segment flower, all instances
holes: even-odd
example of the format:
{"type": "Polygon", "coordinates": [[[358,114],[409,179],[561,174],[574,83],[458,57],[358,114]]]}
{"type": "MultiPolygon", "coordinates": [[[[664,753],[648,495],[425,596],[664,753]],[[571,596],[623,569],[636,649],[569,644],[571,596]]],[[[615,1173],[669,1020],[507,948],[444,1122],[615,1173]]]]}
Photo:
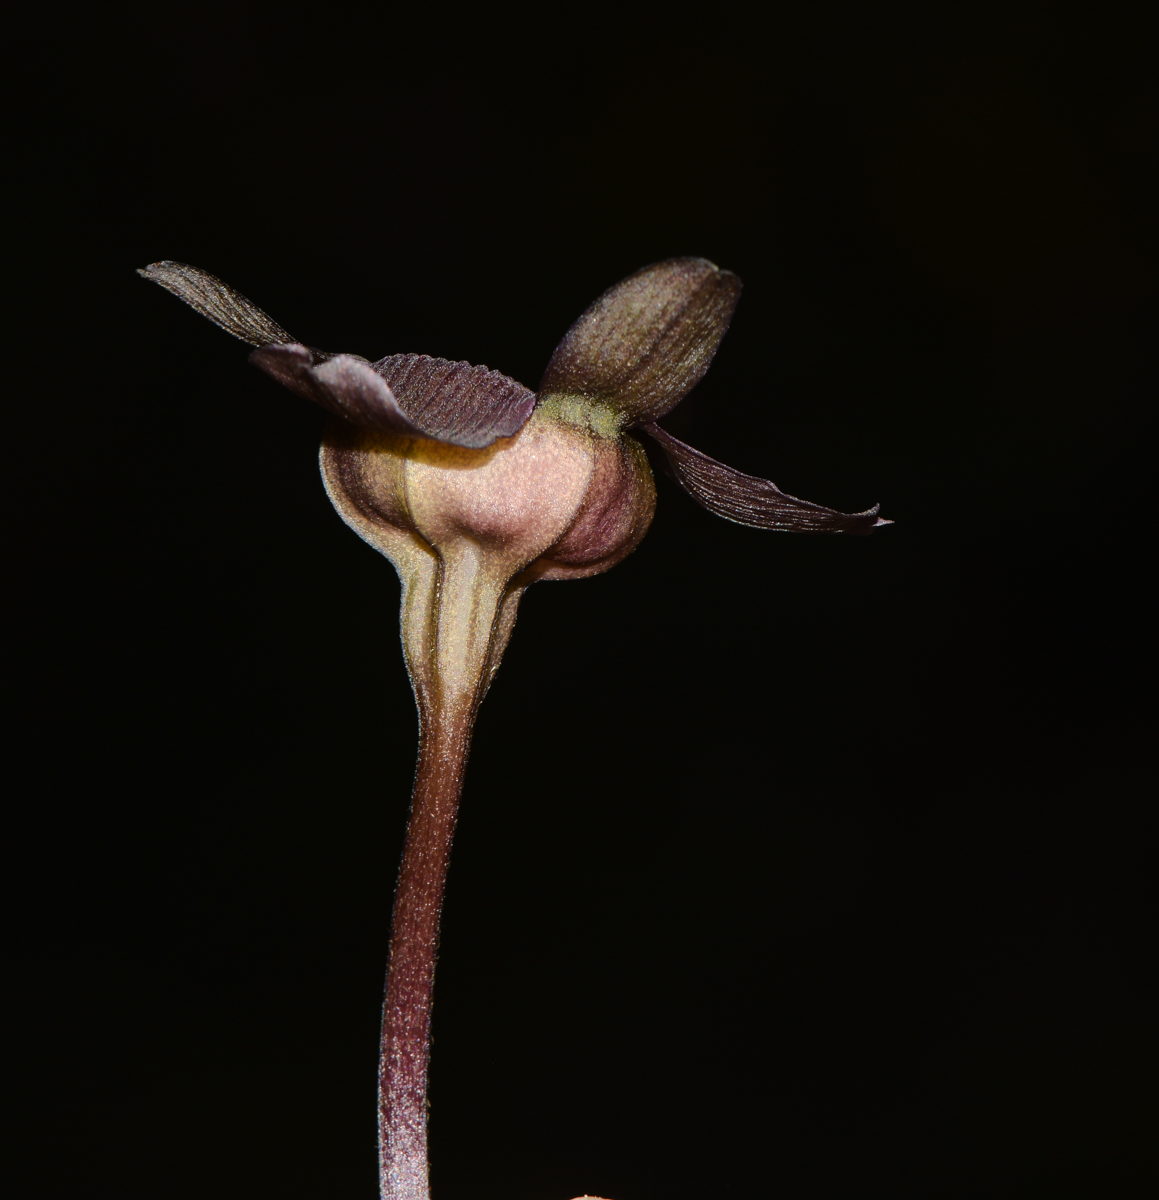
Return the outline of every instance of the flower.
{"type": "Polygon", "coordinates": [[[428,689],[472,692],[484,658],[488,682],[505,645],[523,589],[536,580],[577,578],[605,571],[633,550],[650,525],[656,503],[652,475],[637,433],[656,442],[675,481],[708,510],[738,523],[764,529],[863,534],[884,524],[877,507],[850,515],[786,495],[771,482],[743,474],[687,446],[657,424],[704,376],[732,317],[742,287],[739,278],[700,258],[675,258],[638,271],[602,295],[567,332],[547,366],[537,394],[494,370],[422,355],[392,355],[377,361],[307,348],[230,287],[194,267],[163,261],[141,271],[223,328],[257,347],[250,360],[284,385],[341,418],[326,433],[320,460],[328,494],[347,525],[392,560],[404,582],[404,646],[420,706],[428,689]],[[433,618],[444,631],[455,628],[453,656],[425,643],[421,632],[433,618]],[[458,598],[437,615],[431,608],[435,595],[458,598]]]}
{"type": "Polygon", "coordinates": [[[508,644],[522,592],[535,581],[593,576],[615,565],[639,544],[654,517],[656,488],[639,433],[655,441],[675,481],[710,512],[761,529],[864,534],[883,524],[876,507],[850,515],[788,496],[770,482],[740,473],[685,444],[657,424],[703,378],[729,325],[742,285],[737,277],[702,258],[677,258],[644,268],[607,291],[570,327],[549,362],[537,393],[488,368],[410,353],[377,361],[308,348],[226,284],[191,266],[161,261],[141,271],[236,337],[256,347],[249,359],[279,382],[334,414],[320,450],[323,479],[334,507],[353,530],[392,561],[402,581],[402,643],[421,719],[419,761],[393,920],[380,1069],[380,1150],[384,1200],[425,1200],[427,1193],[425,1094],[435,953],[446,869],[475,714],[508,644]]]}

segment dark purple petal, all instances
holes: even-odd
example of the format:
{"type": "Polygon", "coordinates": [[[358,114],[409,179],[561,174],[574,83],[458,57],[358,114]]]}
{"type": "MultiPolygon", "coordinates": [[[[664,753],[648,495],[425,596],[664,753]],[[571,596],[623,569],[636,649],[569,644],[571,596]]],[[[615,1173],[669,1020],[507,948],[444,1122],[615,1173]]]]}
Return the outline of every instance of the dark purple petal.
{"type": "Polygon", "coordinates": [[[138,273],[160,284],[227,332],[260,348],[251,355],[252,362],[290,389],[363,429],[423,437],[469,448],[484,448],[499,438],[514,436],[525,424],[536,404],[536,393],[504,375],[481,366],[418,355],[393,355],[373,365],[358,355],[336,355],[306,347],[234,289],[209,274],[186,264],[165,261],[150,265],[138,273]]]}
{"type": "Polygon", "coordinates": [[[727,329],[740,294],[741,281],[702,258],[676,258],[642,269],[613,287],[591,305],[567,332],[550,360],[540,385],[540,396],[553,393],[578,394],[616,409],[629,425],[648,423],[671,410],[704,376],[727,329]]]}
{"type": "Polygon", "coordinates": [[[893,523],[877,516],[879,504],[862,513],[846,514],[790,496],[780,491],[772,482],[744,474],[713,459],[680,441],[654,423],[642,427],[663,449],[675,479],[697,502],[716,515],[753,528],[820,533],[844,533],[867,534],[874,528],[893,523]]]}
{"type": "Polygon", "coordinates": [[[470,448],[482,448],[501,438],[515,435],[530,417],[538,398],[534,392],[499,372],[480,366],[421,355],[409,354],[386,357],[374,364],[373,369],[386,381],[402,408],[429,437],[470,448]]]}
{"type": "Polygon", "coordinates": [[[481,448],[519,431],[535,406],[535,394],[500,373],[467,364],[414,355],[394,356],[374,365],[355,355],[336,355],[320,362],[315,354],[301,344],[263,346],[250,354],[251,361],[287,387],[364,430],[428,438],[470,448],[481,448]]]}
{"type": "Polygon", "coordinates": [[[297,340],[249,300],[217,278],[192,266],[163,260],[138,271],[140,275],[159,284],[207,318],[234,336],[254,346],[261,346],[273,343],[292,343],[297,340]]]}
{"type": "Polygon", "coordinates": [[[289,389],[363,429],[384,433],[427,436],[403,410],[392,391],[366,360],[352,355],[336,355],[320,363],[306,346],[298,344],[266,345],[250,353],[250,360],[289,389]]]}

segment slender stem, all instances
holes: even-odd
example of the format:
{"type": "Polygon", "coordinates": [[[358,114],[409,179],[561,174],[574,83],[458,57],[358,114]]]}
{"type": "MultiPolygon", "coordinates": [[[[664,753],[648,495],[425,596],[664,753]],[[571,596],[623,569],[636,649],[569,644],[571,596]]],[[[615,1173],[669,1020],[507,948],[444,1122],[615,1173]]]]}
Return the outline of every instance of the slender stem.
{"type": "Polygon", "coordinates": [[[383,1200],[429,1200],[426,1097],[432,998],[440,918],[448,865],[476,705],[468,703],[446,712],[423,713],[416,778],[392,921],[391,947],[383,1019],[379,1081],[379,1132],[381,1193],[383,1200]]]}
{"type": "Polygon", "coordinates": [[[395,900],[381,1042],[379,1082],[380,1187],[383,1200],[429,1200],[426,1103],[432,997],[442,903],[461,790],[475,715],[508,637],[522,588],[505,604],[506,582],[513,573],[501,554],[488,558],[474,541],[464,537],[440,547],[437,570],[429,550],[414,558],[405,574],[402,625],[404,649],[419,711],[419,755],[405,846],[395,900]]]}

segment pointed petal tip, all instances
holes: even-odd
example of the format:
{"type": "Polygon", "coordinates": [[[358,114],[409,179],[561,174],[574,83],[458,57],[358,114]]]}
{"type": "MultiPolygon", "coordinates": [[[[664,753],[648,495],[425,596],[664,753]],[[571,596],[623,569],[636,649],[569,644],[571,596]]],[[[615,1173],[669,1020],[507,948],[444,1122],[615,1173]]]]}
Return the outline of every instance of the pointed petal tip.
{"type": "Polygon", "coordinates": [[[648,423],[642,430],[658,443],[666,458],[668,467],[676,482],[707,510],[728,520],[759,529],[866,536],[875,528],[893,523],[877,516],[880,504],[860,513],[844,513],[788,495],[770,481],[746,475],[681,442],[656,423],[648,423]]]}
{"type": "Polygon", "coordinates": [[[197,268],[171,260],[160,260],[136,269],[136,273],[143,277],[157,282],[177,276],[197,277],[206,274],[197,268]]]}
{"type": "MultiPolygon", "coordinates": [[[[894,524],[893,520],[879,517],[870,524],[852,525],[840,531],[855,536],[867,536],[873,533],[876,529],[894,524]]],[[[879,506],[875,506],[863,514],[855,514],[855,516],[868,517],[875,514],[879,506]]]]}
{"type": "Polygon", "coordinates": [[[291,344],[296,340],[282,327],[254,304],[220,279],[196,267],[170,260],[161,260],[138,270],[139,274],[161,286],[228,333],[254,347],[276,343],[291,344]]]}

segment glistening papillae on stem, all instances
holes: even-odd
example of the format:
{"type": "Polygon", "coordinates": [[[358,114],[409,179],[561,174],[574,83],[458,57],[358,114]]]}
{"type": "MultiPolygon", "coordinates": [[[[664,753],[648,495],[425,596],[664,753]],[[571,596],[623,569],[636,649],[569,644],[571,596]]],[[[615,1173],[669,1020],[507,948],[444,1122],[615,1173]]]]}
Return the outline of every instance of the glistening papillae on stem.
{"type": "Polygon", "coordinates": [[[703,377],[729,324],[740,290],[740,280],[703,259],[673,259],[638,272],[604,294],[573,324],[550,360],[537,394],[488,369],[420,355],[393,355],[376,362],[307,348],[231,288],[196,268],[165,262],[142,271],[221,326],[257,348],[250,359],[274,378],[334,414],[320,453],[326,490],[345,523],[393,562],[402,582],[401,638],[420,716],[420,747],[410,819],[394,910],[380,1061],[380,1167],[383,1200],[427,1200],[426,1087],[433,982],[442,897],[474,718],[507,644],[524,590],[536,581],[580,578],[607,570],[636,547],[652,521],[656,503],[652,474],[637,432],[654,440],[676,482],[707,509],[739,523],[763,529],[863,533],[883,524],[875,509],[848,515],[785,495],[769,481],[741,474],[682,443],[657,424],[703,377]]]}

